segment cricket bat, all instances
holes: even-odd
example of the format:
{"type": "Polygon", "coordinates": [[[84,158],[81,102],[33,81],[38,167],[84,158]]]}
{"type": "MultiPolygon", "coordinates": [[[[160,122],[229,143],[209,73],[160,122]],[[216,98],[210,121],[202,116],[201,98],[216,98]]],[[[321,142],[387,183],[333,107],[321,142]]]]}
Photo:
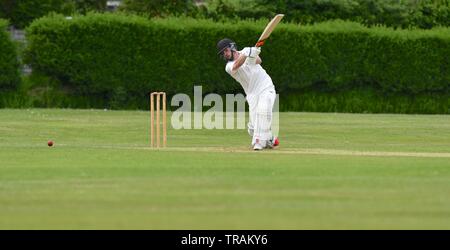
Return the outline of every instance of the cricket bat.
{"type": "Polygon", "coordinates": [[[277,14],[269,23],[264,30],[255,46],[256,47],[260,47],[264,45],[265,41],[270,35],[275,28],[284,16],[284,14],[277,14]]]}

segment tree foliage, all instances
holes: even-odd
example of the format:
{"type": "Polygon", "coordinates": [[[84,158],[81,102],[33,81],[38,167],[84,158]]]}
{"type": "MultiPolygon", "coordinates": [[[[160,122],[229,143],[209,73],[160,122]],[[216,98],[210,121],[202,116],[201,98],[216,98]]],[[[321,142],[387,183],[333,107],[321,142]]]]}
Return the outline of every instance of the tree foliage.
{"type": "Polygon", "coordinates": [[[285,20],[300,23],[313,23],[336,19],[356,21],[369,26],[380,25],[397,28],[404,28],[415,27],[428,29],[437,26],[450,26],[450,0],[304,0],[300,1],[296,0],[255,0],[259,6],[263,6],[269,9],[275,13],[286,13],[285,20]]]}
{"type": "Polygon", "coordinates": [[[51,12],[57,12],[66,15],[70,15],[73,13],[85,13],[92,10],[103,11],[106,6],[106,0],[41,0],[37,1],[31,0],[2,0],[0,3],[0,18],[8,19],[12,25],[18,28],[24,28],[35,19],[43,16],[51,12]]]}

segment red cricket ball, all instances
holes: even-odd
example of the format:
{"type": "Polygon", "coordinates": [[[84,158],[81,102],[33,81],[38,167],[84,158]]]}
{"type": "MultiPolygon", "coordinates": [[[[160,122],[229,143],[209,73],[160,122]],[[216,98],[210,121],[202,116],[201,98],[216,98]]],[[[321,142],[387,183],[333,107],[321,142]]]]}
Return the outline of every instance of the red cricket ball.
{"type": "Polygon", "coordinates": [[[47,144],[48,144],[49,147],[53,146],[54,142],[53,144],[53,141],[49,140],[47,144]]]}

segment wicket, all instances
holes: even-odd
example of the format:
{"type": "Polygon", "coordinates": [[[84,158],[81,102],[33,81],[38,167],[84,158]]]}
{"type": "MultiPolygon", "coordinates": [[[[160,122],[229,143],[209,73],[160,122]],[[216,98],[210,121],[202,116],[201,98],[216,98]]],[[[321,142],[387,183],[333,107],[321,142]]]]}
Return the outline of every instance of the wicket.
{"type": "Polygon", "coordinates": [[[160,108],[161,96],[162,98],[162,118],[163,140],[163,147],[166,147],[167,142],[166,119],[166,92],[152,92],[150,95],[150,113],[151,118],[150,123],[150,130],[151,135],[150,140],[151,147],[160,148],[160,112],[161,106],[160,108]],[[154,124],[155,126],[154,101],[156,95],[156,133],[155,135],[154,124]]]}

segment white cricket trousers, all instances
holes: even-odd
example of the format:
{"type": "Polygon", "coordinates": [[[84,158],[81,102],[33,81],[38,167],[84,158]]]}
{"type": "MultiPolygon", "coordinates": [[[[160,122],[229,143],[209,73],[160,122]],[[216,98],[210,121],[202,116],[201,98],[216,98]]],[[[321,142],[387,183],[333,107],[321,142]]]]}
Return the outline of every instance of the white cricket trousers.
{"type": "Polygon", "coordinates": [[[273,109],[276,98],[276,93],[274,87],[263,90],[260,94],[251,97],[247,97],[247,101],[249,105],[249,120],[248,129],[249,133],[252,137],[252,144],[253,146],[258,139],[259,143],[265,146],[267,141],[272,138],[272,132],[271,130],[273,113],[273,109]]]}

